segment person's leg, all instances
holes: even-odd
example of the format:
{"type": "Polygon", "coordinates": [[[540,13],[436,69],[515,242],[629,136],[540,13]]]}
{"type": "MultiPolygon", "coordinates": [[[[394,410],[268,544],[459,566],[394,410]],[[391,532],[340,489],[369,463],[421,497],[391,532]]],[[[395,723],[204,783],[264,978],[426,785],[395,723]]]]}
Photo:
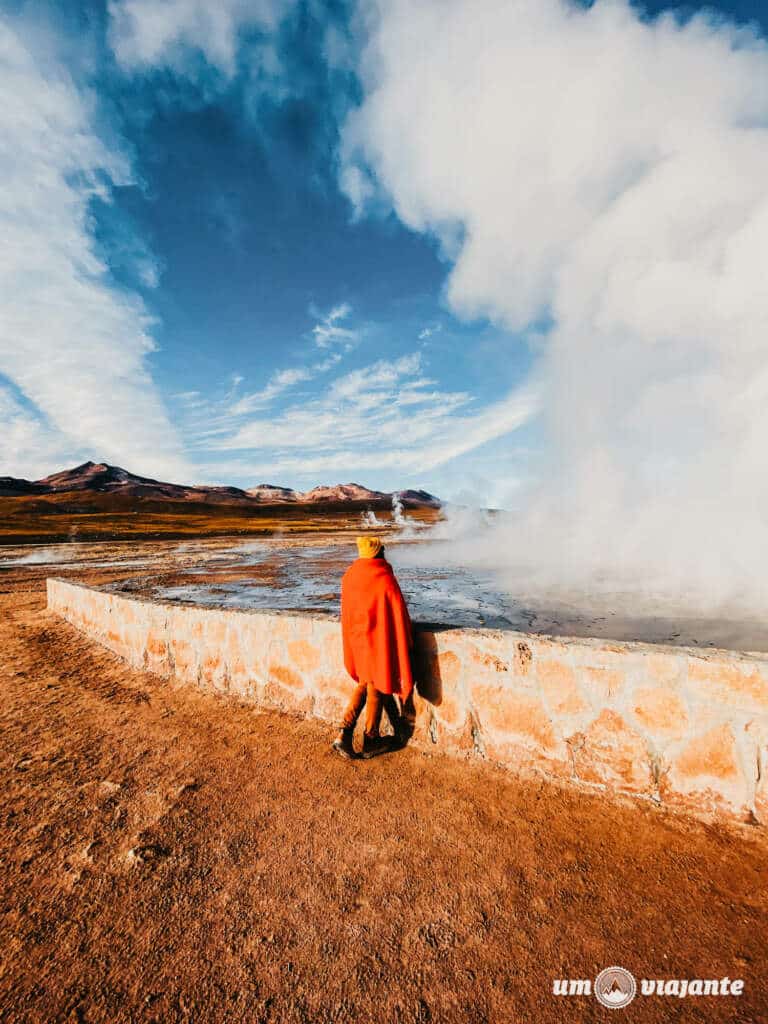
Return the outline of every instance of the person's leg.
{"type": "Polygon", "coordinates": [[[396,699],[394,695],[389,694],[383,696],[383,702],[384,710],[391,725],[394,734],[397,735],[401,716],[399,707],[396,699]]]}
{"type": "Polygon", "coordinates": [[[363,741],[362,757],[366,759],[393,749],[393,736],[381,737],[379,732],[385,696],[372,685],[368,686],[367,699],[365,729],[363,741]]]}
{"type": "Polygon", "coordinates": [[[365,736],[369,738],[379,738],[384,699],[384,695],[376,688],[374,684],[368,684],[366,698],[365,736]]]}
{"type": "Polygon", "coordinates": [[[349,703],[342,719],[342,729],[350,729],[354,730],[361,712],[366,703],[367,691],[367,687],[365,683],[359,683],[355,687],[351,696],[349,703]]]}
{"type": "Polygon", "coordinates": [[[366,702],[367,690],[366,683],[356,685],[342,719],[341,731],[331,744],[334,750],[347,759],[351,759],[356,756],[353,743],[354,730],[360,714],[366,702]]]}
{"type": "Polygon", "coordinates": [[[411,696],[410,703],[403,701],[401,697],[399,703],[394,695],[386,695],[384,699],[384,709],[391,724],[395,740],[399,746],[406,746],[414,733],[415,713],[411,696]]]}
{"type": "Polygon", "coordinates": [[[415,730],[416,714],[416,710],[414,696],[414,690],[412,689],[406,698],[401,700],[401,735],[405,743],[412,737],[415,730]]]}

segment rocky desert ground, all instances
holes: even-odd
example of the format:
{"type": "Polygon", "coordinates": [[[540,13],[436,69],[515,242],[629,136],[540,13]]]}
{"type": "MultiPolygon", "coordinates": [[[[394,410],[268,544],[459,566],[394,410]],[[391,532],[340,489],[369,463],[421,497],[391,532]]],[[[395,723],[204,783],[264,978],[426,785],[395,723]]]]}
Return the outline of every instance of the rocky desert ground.
{"type": "MultiPolygon", "coordinates": [[[[330,752],[327,727],[183,688],[131,669],[45,610],[44,580],[48,574],[104,584],[159,568],[172,575],[167,546],[147,542],[79,548],[76,561],[49,566],[39,548],[24,549],[0,569],[0,737],[2,902],[0,912],[0,1019],[8,1024],[237,1022],[550,1022],[604,1020],[607,1011],[591,997],[552,995],[555,978],[593,978],[599,969],[619,963],[640,978],[743,978],[741,997],[639,998],[623,1013],[634,1021],[737,1021],[755,1023],[768,1018],[764,829],[693,821],[638,802],[621,802],[408,749],[369,762],[345,763],[330,752]]],[[[194,547],[181,557],[202,557],[194,547]]]]}

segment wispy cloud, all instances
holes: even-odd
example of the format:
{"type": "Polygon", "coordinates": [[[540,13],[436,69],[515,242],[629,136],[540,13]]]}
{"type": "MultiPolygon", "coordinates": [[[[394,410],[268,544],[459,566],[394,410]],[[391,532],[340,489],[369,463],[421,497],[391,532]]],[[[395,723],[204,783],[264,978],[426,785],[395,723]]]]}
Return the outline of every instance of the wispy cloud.
{"type": "Polygon", "coordinates": [[[277,397],[297,384],[311,379],[314,375],[313,370],[309,368],[294,368],[281,370],[275,373],[263,389],[242,396],[229,407],[228,411],[231,416],[236,417],[245,416],[258,409],[270,405],[277,397]]]}
{"type": "Polygon", "coordinates": [[[427,325],[419,332],[418,337],[419,341],[425,341],[442,330],[442,324],[438,323],[437,324],[427,325]]]}
{"type": "Polygon", "coordinates": [[[273,30],[282,16],[291,6],[292,0],[164,0],[109,0],[110,40],[119,62],[126,68],[144,69],[154,66],[166,66],[182,73],[194,73],[194,64],[189,61],[189,51],[200,53],[209,64],[227,77],[234,75],[241,27],[247,24],[265,31],[273,30]]]}
{"type": "Polygon", "coordinates": [[[52,468],[51,453],[57,451],[65,458],[74,454],[74,448],[68,449],[60,434],[51,430],[42,417],[23,403],[14,393],[11,387],[0,382],[0,428],[2,432],[0,475],[12,475],[35,479],[45,476],[52,468]]]}
{"type": "Polygon", "coordinates": [[[237,387],[243,378],[239,377],[230,397],[225,402],[225,415],[232,418],[243,417],[257,410],[267,408],[279,397],[299,384],[308,382],[332,369],[343,358],[338,353],[332,353],[327,358],[304,367],[285,368],[275,372],[270,378],[265,387],[258,391],[236,396],[237,387]]]}
{"type": "Polygon", "coordinates": [[[230,434],[209,439],[209,451],[253,452],[257,462],[245,461],[256,472],[272,467],[275,472],[303,473],[399,467],[410,472],[430,469],[520,427],[536,412],[537,398],[532,391],[517,392],[483,410],[472,411],[473,399],[467,393],[442,391],[423,373],[421,354],[415,353],[393,360],[381,360],[336,378],[324,394],[286,408],[276,417],[251,419],[230,434]]]}
{"type": "Polygon", "coordinates": [[[54,468],[64,457],[90,455],[138,466],[151,473],[184,472],[181,445],[151,378],[148,359],[154,348],[152,321],[138,296],[116,287],[98,254],[91,232],[89,204],[96,197],[108,202],[112,183],[127,184],[132,171],[124,155],[106,146],[93,129],[93,99],[78,88],[48,52],[42,57],[36,53],[24,22],[6,16],[0,20],[0,89],[10,100],[0,108],[4,186],[0,195],[0,225],[4,239],[0,261],[0,369],[24,402],[7,396],[0,410],[3,472],[26,473],[35,451],[48,453],[44,468],[54,468]]]}
{"type": "MultiPolygon", "coordinates": [[[[528,423],[539,410],[539,397],[533,388],[513,392],[498,402],[476,414],[441,418],[440,414],[426,415],[410,422],[398,414],[381,441],[362,429],[361,424],[349,424],[337,446],[330,439],[333,421],[322,425],[303,447],[283,444],[291,429],[304,429],[307,423],[298,413],[286,416],[280,426],[280,430],[270,441],[249,453],[239,452],[231,460],[221,455],[230,446],[226,445],[216,451],[216,459],[204,468],[216,480],[233,477],[254,479],[268,475],[290,480],[334,480],[367,474],[373,478],[384,472],[401,482],[405,477],[423,481],[426,475],[498,438],[502,438],[528,423]]],[[[438,403],[445,397],[434,393],[432,399],[438,403]]]]}
{"type": "Polygon", "coordinates": [[[334,346],[339,346],[349,351],[360,341],[360,331],[342,325],[343,321],[347,321],[353,311],[349,303],[344,302],[335,306],[326,314],[320,318],[320,322],[313,327],[312,332],[316,345],[321,348],[330,348],[334,346]]]}
{"type": "MultiPolygon", "coordinates": [[[[264,387],[257,390],[240,393],[239,387],[245,380],[238,374],[233,380],[233,385],[224,398],[203,403],[207,413],[203,429],[196,431],[197,438],[232,432],[244,417],[270,408],[274,402],[301,384],[306,384],[335,368],[345,355],[353,349],[360,339],[361,331],[341,326],[341,321],[346,320],[352,315],[352,306],[346,302],[334,306],[327,314],[319,314],[315,309],[311,310],[319,319],[310,332],[316,346],[330,351],[321,359],[316,359],[301,366],[281,368],[273,373],[264,387]]],[[[193,407],[187,402],[187,408],[193,407]]]]}

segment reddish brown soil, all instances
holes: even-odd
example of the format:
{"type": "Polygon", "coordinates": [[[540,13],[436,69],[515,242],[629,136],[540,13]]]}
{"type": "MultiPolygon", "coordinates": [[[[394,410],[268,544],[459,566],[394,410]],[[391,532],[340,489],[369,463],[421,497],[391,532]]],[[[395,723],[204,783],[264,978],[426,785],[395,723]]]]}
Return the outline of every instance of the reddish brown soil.
{"type": "Polygon", "coordinates": [[[759,829],[728,829],[665,815],[647,805],[625,804],[409,750],[350,765],[328,751],[329,730],[316,723],[247,708],[133,671],[45,611],[40,573],[17,571],[0,575],[0,742],[2,899],[0,905],[0,1019],[6,1024],[172,1022],[423,1022],[702,1021],[768,1021],[765,833],[759,829]],[[616,963],[642,977],[745,978],[741,998],[639,998],[615,1016],[588,997],[554,998],[553,977],[588,977],[616,963]]]}

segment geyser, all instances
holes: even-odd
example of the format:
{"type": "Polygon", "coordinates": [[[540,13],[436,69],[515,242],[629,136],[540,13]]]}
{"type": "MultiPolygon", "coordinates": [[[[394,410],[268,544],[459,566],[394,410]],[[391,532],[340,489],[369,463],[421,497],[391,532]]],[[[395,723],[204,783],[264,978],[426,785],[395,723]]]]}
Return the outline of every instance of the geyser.
{"type": "Polygon", "coordinates": [[[453,311],[464,317],[484,316],[535,339],[540,352],[535,374],[546,441],[535,483],[516,515],[479,543],[466,543],[460,559],[507,566],[509,585],[564,586],[582,595],[644,595],[646,601],[742,615],[766,609],[768,481],[763,458],[768,425],[768,290],[765,286],[765,254],[768,248],[768,52],[765,39],[704,12],[684,21],[670,14],[650,20],[621,0],[584,6],[553,0],[487,0],[481,18],[473,0],[391,0],[368,5],[368,43],[361,59],[364,102],[345,122],[342,183],[359,208],[372,196],[386,200],[410,228],[435,235],[452,267],[445,294],[453,311]]]}

